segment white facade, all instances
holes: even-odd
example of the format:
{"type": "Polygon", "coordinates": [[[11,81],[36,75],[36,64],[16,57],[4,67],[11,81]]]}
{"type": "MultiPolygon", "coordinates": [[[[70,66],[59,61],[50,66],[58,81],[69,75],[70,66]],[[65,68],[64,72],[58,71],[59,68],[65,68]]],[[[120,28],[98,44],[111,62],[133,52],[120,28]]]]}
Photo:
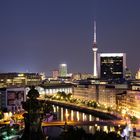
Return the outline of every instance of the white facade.
{"type": "Polygon", "coordinates": [[[121,108],[122,112],[122,113],[126,114],[130,114],[132,116],[137,116],[135,117],[140,118],[140,91],[138,91],[128,90],[126,94],[121,97],[122,98],[120,102],[119,103],[119,107],[121,108]]]}
{"type": "Polygon", "coordinates": [[[44,98],[46,94],[47,95],[53,95],[57,93],[58,92],[65,92],[66,94],[71,93],[73,92],[72,87],[67,87],[63,86],[65,87],[56,87],[48,88],[36,87],[36,88],[39,92],[41,98],[44,98]]]}
{"type": "Polygon", "coordinates": [[[107,107],[116,108],[116,92],[115,88],[105,88],[107,87],[103,85],[99,87],[99,103],[103,105],[107,108],[107,107]]]}

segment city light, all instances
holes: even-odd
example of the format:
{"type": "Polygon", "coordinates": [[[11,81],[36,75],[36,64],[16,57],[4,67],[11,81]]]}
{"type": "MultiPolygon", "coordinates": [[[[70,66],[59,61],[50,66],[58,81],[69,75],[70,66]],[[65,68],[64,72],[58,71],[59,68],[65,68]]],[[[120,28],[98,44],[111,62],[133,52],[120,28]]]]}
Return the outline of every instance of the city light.
{"type": "Polygon", "coordinates": [[[20,133],[21,139],[34,139],[34,137],[39,140],[39,138],[46,139],[56,138],[69,139],[76,134],[77,140],[95,137],[99,135],[98,139],[115,139],[115,138],[128,140],[138,139],[140,130],[140,68],[138,68],[140,56],[139,26],[140,20],[139,16],[140,10],[140,1],[126,2],[118,1],[112,2],[88,1],[80,2],[67,2],[63,1],[48,2],[46,1],[36,3],[19,1],[19,6],[13,1],[10,3],[3,1],[1,5],[0,48],[1,52],[0,59],[1,63],[0,76],[0,139],[18,139],[14,137],[20,133]],[[82,138],[77,138],[80,134],[82,138]],[[50,135],[51,132],[56,132],[50,135]]]}
{"type": "Polygon", "coordinates": [[[100,53],[100,56],[103,57],[118,57],[116,56],[121,57],[125,54],[123,53],[100,53]]]}

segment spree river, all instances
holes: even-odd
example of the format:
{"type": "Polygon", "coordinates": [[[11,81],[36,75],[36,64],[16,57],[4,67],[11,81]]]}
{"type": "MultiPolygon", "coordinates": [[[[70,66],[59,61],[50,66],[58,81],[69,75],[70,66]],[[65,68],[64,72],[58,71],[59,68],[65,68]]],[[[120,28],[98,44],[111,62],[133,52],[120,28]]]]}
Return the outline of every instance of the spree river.
{"type": "MultiPolygon", "coordinates": [[[[67,109],[67,108],[54,105],[53,106],[54,112],[56,116],[54,119],[59,121],[92,121],[96,120],[99,121],[100,119],[96,117],[95,117],[91,114],[87,114],[83,112],[80,112],[75,110],[67,109]]],[[[91,133],[93,134],[98,130],[102,130],[106,132],[115,131],[115,128],[111,126],[100,126],[96,124],[94,125],[88,126],[90,125],[76,126],[78,127],[82,127],[87,133],[91,133]]],[[[44,130],[44,131],[46,135],[55,137],[59,135],[62,131],[63,131],[65,130],[61,127],[46,127],[44,130]]]]}

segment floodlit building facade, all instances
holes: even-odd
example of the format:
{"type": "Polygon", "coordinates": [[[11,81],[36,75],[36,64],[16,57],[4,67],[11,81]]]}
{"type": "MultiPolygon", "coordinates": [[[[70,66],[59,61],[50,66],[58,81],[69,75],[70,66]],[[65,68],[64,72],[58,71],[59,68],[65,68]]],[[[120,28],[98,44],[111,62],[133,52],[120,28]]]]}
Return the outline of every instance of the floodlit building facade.
{"type": "Polygon", "coordinates": [[[135,79],[138,80],[140,80],[140,68],[136,73],[135,79]]]}
{"type": "Polygon", "coordinates": [[[111,107],[112,108],[116,108],[116,95],[117,91],[114,86],[106,85],[100,85],[99,88],[99,103],[104,105],[106,108],[111,107]]]}
{"type": "Polygon", "coordinates": [[[92,85],[79,85],[75,87],[74,87],[73,91],[73,95],[75,98],[79,98],[85,100],[93,100],[103,105],[107,108],[108,107],[116,108],[116,95],[117,91],[114,86],[103,85],[101,84],[94,84],[92,85]]]}
{"type": "Polygon", "coordinates": [[[41,98],[45,98],[46,95],[53,95],[57,93],[58,92],[65,92],[66,94],[71,93],[73,93],[73,85],[71,84],[63,84],[59,83],[61,84],[50,84],[43,86],[38,86],[35,88],[39,91],[40,95],[41,98]]]}
{"type": "Polygon", "coordinates": [[[60,64],[59,69],[59,76],[62,77],[66,77],[67,75],[67,64],[60,64]]]}
{"type": "Polygon", "coordinates": [[[93,74],[89,73],[76,73],[72,74],[72,80],[85,80],[83,79],[93,78],[93,74]]]}
{"type": "Polygon", "coordinates": [[[140,118],[140,91],[136,90],[138,91],[134,90],[128,90],[127,92],[120,95],[119,94],[117,98],[118,98],[117,104],[119,109],[121,109],[122,113],[123,114],[125,115],[130,114],[132,116],[137,116],[135,117],[140,118]]]}
{"type": "Polygon", "coordinates": [[[85,100],[92,100],[96,101],[96,86],[93,85],[89,86],[91,85],[86,86],[88,85],[79,85],[76,87],[74,87],[73,92],[73,94],[75,98],[79,98],[85,100]]]}

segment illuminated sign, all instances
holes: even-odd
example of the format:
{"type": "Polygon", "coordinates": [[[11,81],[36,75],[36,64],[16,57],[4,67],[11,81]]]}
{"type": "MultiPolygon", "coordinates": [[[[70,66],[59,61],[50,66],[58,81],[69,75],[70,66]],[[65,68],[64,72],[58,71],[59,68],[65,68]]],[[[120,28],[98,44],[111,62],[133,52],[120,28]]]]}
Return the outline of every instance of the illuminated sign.
{"type": "Polygon", "coordinates": [[[23,77],[25,75],[21,73],[17,75],[20,77],[23,77]]]}
{"type": "Polygon", "coordinates": [[[14,91],[10,90],[10,92],[8,89],[7,94],[7,104],[8,106],[12,106],[21,105],[21,102],[24,101],[24,91],[14,91]]]}
{"type": "Polygon", "coordinates": [[[100,53],[100,56],[103,57],[120,57],[124,56],[124,53],[100,53]]]}

